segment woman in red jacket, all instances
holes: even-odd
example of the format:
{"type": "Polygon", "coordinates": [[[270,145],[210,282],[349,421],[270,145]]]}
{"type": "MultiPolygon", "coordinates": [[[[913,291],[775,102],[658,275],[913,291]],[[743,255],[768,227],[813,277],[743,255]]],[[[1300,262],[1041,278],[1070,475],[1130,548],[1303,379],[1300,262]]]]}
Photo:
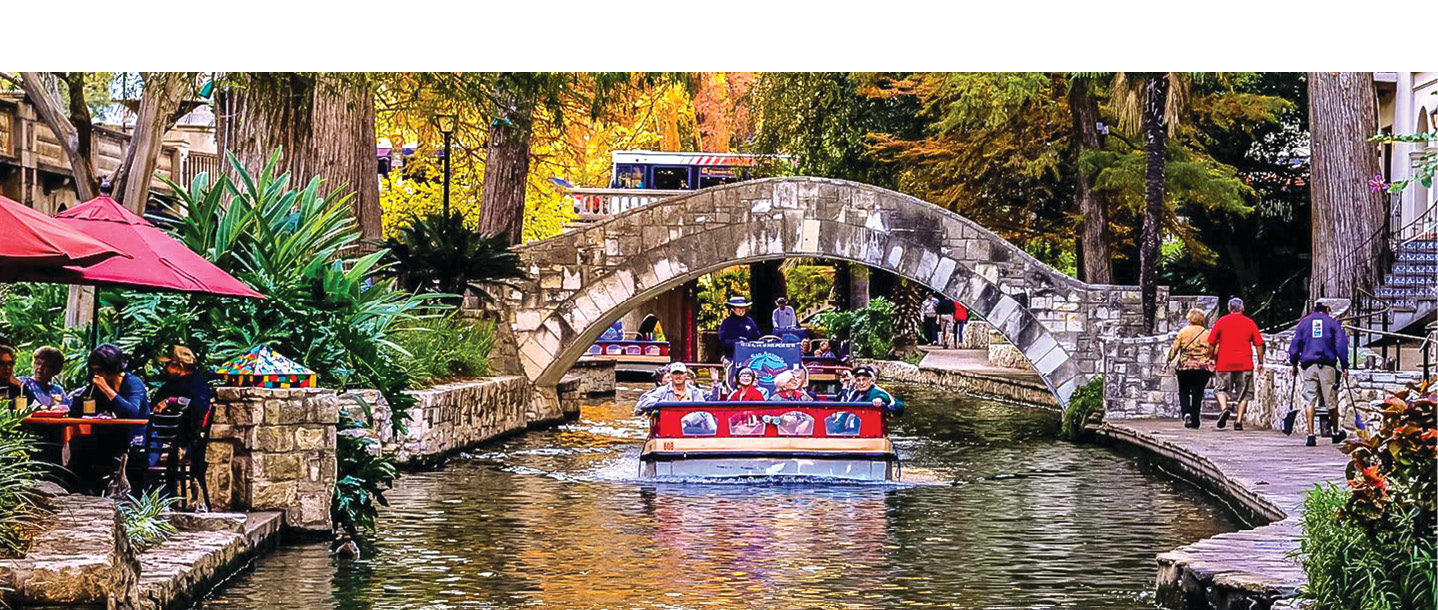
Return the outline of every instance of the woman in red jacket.
{"type": "Polygon", "coordinates": [[[737,389],[731,393],[728,399],[730,401],[764,401],[767,399],[757,386],[757,376],[754,370],[749,368],[743,368],[736,375],[736,381],[737,389]]]}

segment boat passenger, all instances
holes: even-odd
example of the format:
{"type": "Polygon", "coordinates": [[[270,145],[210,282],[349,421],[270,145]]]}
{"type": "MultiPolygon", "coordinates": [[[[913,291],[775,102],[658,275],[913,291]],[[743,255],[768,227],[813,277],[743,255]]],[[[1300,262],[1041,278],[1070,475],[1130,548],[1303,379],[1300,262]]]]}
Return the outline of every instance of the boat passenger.
{"type": "Polygon", "coordinates": [[[890,413],[896,415],[902,414],[904,407],[903,403],[894,399],[891,394],[876,385],[874,370],[867,366],[860,366],[853,370],[854,385],[850,388],[845,388],[841,393],[838,399],[839,402],[870,402],[876,407],[883,407],[890,413]]]}
{"type": "Polygon", "coordinates": [[[728,397],[728,401],[763,401],[767,398],[762,391],[757,385],[757,375],[753,369],[749,368],[743,368],[736,374],[738,387],[728,397]]]}
{"type": "Polygon", "coordinates": [[[816,399],[802,387],[805,379],[800,370],[786,371],[775,376],[775,385],[776,391],[769,399],[775,401],[790,401],[805,402],[812,401],[816,399]]]}
{"type": "Polygon", "coordinates": [[[828,340],[822,340],[818,343],[818,347],[814,349],[813,357],[820,358],[827,358],[832,359],[836,357],[828,340]]]}
{"type": "Polygon", "coordinates": [[[642,414],[652,410],[655,404],[667,402],[702,402],[706,400],[702,389],[690,381],[688,368],[682,363],[674,362],[668,368],[668,383],[644,395],[636,402],[635,413],[642,414]]]}

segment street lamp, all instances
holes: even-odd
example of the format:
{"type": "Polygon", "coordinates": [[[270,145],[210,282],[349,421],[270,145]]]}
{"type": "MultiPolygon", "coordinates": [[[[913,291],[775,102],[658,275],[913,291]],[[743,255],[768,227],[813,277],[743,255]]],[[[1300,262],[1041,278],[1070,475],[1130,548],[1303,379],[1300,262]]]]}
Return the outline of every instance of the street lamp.
{"type": "Polygon", "coordinates": [[[450,185],[451,175],[450,164],[452,136],[455,130],[457,116],[453,114],[438,114],[436,118],[439,129],[443,135],[444,145],[444,177],[443,200],[443,212],[447,223],[450,212],[450,185]]]}

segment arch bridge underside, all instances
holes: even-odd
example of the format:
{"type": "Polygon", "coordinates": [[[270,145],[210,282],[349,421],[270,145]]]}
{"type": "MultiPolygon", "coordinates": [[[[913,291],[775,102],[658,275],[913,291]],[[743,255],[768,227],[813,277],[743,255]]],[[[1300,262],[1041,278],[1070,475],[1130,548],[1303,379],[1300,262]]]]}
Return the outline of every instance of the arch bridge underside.
{"type": "Polygon", "coordinates": [[[892,272],[960,301],[992,323],[1013,344],[1021,350],[1065,408],[1074,389],[1095,373],[1101,357],[1099,338],[1135,336],[1142,332],[1140,299],[1135,287],[1089,285],[1060,273],[968,219],[901,193],[853,182],[803,177],[758,180],[701,190],[634,209],[597,224],[517,248],[533,277],[508,295],[508,312],[523,373],[538,386],[555,385],[607,326],[635,306],[696,277],[734,264],[787,257],[809,257],[853,261],[892,272]]]}

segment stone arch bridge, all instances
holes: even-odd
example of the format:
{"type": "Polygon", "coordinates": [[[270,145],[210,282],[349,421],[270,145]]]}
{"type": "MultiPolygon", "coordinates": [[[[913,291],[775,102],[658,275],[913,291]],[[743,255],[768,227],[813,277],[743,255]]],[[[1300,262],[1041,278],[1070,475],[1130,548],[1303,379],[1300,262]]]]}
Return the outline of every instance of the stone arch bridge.
{"type": "Polygon", "coordinates": [[[839,180],[799,177],[757,180],[710,188],[652,203],[589,226],[516,248],[532,278],[508,293],[505,314],[513,329],[519,369],[539,387],[554,386],[606,327],[636,305],[699,276],[734,264],[791,257],[838,259],[862,263],[916,281],[963,303],[992,323],[1013,344],[1020,349],[1066,408],[1070,394],[1099,368],[1101,338],[1142,335],[1140,298],[1136,287],[1089,285],[1056,271],[976,223],[927,202],[878,187],[839,180]]]}

